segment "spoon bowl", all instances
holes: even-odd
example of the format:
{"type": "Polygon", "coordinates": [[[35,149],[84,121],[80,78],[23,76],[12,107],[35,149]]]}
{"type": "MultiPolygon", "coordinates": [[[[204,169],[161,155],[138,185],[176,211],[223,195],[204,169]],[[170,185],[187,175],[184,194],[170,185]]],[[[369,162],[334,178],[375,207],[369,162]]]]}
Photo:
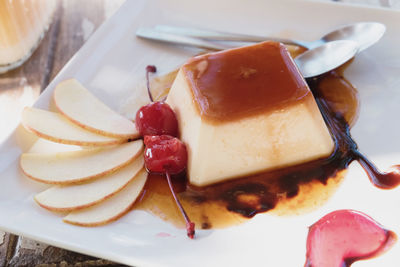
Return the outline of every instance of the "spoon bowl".
{"type": "Polygon", "coordinates": [[[327,34],[320,39],[325,42],[329,42],[337,40],[349,40],[357,42],[359,46],[358,52],[359,52],[371,46],[381,39],[381,38],[385,32],[386,28],[383,24],[375,22],[362,22],[354,24],[348,25],[331,32],[327,34]]]}
{"type": "Polygon", "coordinates": [[[307,51],[298,56],[294,60],[304,78],[308,78],[320,75],[336,68],[345,63],[349,60],[355,56],[358,51],[358,43],[354,41],[348,40],[338,40],[329,42],[307,51]]]}

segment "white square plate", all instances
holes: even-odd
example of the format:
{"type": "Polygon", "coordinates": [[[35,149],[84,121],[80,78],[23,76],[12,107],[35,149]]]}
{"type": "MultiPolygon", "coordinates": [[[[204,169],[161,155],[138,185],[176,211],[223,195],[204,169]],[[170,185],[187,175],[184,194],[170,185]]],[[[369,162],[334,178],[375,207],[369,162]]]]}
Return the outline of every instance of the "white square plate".
{"type": "MultiPolygon", "coordinates": [[[[400,162],[400,126],[399,122],[400,106],[400,13],[388,10],[308,1],[256,0],[251,1],[231,0],[211,0],[191,1],[169,0],[128,0],[116,14],[101,27],[63,69],[47,88],[34,106],[48,109],[54,85],[65,79],[75,77],[112,108],[130,117],[127,99],[133,99],[138,84],[143,83],[145,65],[155,64],[161,73],[166,73],[180,65],[196,51],[135,39],[134,32],[140,26],[151,26],[158,24],[188,25],[242,33],[271,35],[309,40],[315,39],[338,26],[359,21],[378,21],[387,25],[387,32],[379,43],[358,55],[344,75],[359,89],[361,105],[360,117],[352,131],[353,136],[362,150],[383,169],[400,162]]],[[[43,187],[25,178],[18,169],[18,159],[25,146],[17,130],[6,140],[2,140],[0,147],[0,228],[60,247],[136,266],[302,266],[305,261],[305,244],[308,227],[325,214],[335,209],[350,208],[365,212],[388,228],[400,234],[400,188],[392,190],[380,190],[371,185],[366,175],[356,163],[352,164],[344,182],[332,198],[320,209],[306,215],[289,217],[276,217],[267,213],[258,215],[245,224],[224,229],[198,231],[196,240],[189,240],[184,232],[143,211],[133,211],[116,222],[103,227],[91,228],[76,227],[63,223],[60,218],[38,207],[32,197],[43,187]],[[162,232],[171,236],[157,235],[162,232]]],[[[392,249],[382,256],[368,261],[357,262],[352,266],[400,266],[400,241],[392,249]]]]}

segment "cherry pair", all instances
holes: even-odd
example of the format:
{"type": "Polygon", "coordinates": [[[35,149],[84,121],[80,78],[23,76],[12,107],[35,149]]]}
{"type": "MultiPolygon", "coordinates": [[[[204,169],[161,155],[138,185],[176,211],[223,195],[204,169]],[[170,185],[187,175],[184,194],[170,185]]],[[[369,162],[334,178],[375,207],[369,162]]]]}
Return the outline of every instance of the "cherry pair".
{"type": "Polygon", "coordinates": [[[150,91],[149,78],[149,72],[156,72],[155,66],[147,66],[146,70],[147,86],[149,97],[152,102],[149,104],[140,108],[136,114],[135,124],[140,133],[144,137],[145,151],[144,156],[146,169],[150,172],[157,173],[161,173],[165,174],[172,194],[186,222],[187,234],[192,239],[195,233],[195,224],[191,222],[179,201],[174,191],[172,184],[170,175],[179,173],[185,170],[187,163],[187,152],[185,144],[178,139],[178,124],[176,116],[174,112],[169,105],[164,102],[154,102],[150,91]]]}

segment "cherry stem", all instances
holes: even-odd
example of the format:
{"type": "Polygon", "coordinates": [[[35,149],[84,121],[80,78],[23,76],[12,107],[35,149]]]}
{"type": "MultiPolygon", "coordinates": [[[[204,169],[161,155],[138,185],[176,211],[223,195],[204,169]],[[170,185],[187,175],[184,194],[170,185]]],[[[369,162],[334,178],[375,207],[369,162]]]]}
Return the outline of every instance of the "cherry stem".
{"type": "Polygon", "coordinates": [[[151,102],[154,102],[150,89],[149,73],[155,73],[157,70],[155,66],[153,65],[148,65],[146,68],[146,84],[149,97],[151,102]]]}
{"type": "Polygon", "coordinates": [[[170,175],[167,171],[166,174],[166,176],[170,190],[174,198],[176,203],[182,214],[185,220],[186,224],[186,228],[188,237],[192,239],[194,238],[195,232],[195,223],[191,222],[191,221],[181,204],[176,195],[172,184],[170,175]]]}

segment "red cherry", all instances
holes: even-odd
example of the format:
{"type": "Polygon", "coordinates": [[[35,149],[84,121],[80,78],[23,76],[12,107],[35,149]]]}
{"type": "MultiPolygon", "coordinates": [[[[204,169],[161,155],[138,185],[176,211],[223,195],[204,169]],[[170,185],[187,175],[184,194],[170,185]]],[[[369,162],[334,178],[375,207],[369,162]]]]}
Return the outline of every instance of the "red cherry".
{"type": "Polygon", "coordinates": [[[146,148],[144,153],[145,165],[148,171],[158,173],[164,173],[166,176],[170,190],[178,207],[179,208],[186,223],[187,234],[189,238],[193,239],[195,235],[195,225],[189,218],[176,195],[171,180],[170,174],[176,174],[181,172],[186,168],[187,162],[187,153],[186,146],[178,139],[174,137],[166,135],[160,135],[156,136],[144,136],[144,141],[146,148]]]}
{"type": "Polygon", "coordinates": [[[136,115],[135,125],[144,138],[144,142],[146,146],[144,159],[147,170],[151,172],[164,173],[166,176],[170,190],[178,207],[182,214],[186,223],[187,236],[193,240],[195,233],[195,225],[189,218],[176,195],[171,180],[170,174],[176,174],[181,172],[186,168],[187,162],[187,155],[186,146],[178,139],[174,137],[178,135],[178,123],[174,112],[168,105],[163,102],[153,102],[153,98],[150,90],[149,73],[156,73],[156,67],[150,65],[146,67],[146,75],[148,95],[152,103],[140,108],[136,115]]]}
{"type": "Polygon", "coordinates": [[[136,114],[135,124],[137,128],[142,136],[151,135],[165,135],[178,136],[178,124],[176,116],[174,112],[169,105],[163,102],[153,102],[149,104],[140,108],[136,114]]]}
{"type": "Polygon", "coordinates": [[[186,168],[187,162],[187,153],[186,146],[178,139],[174,137],[166,135],[161,135],[157,136],[144,136],[144,142],[146,146],[144,155],[146,168],[151,172],[159,173],[163,173],[176,174],[182,172],[186,168]]]}
{"type": "Polygon", "coordinates": [[[385,250],[392,244],[395,237],[394,233],[385,229],[370,217],[362,213],[351,210],[338,210],[328,214],[310,227],[307,242],[307,256],[306,267],[345,267],[349,266],[355,261],[372,257],[385,250]]]}

